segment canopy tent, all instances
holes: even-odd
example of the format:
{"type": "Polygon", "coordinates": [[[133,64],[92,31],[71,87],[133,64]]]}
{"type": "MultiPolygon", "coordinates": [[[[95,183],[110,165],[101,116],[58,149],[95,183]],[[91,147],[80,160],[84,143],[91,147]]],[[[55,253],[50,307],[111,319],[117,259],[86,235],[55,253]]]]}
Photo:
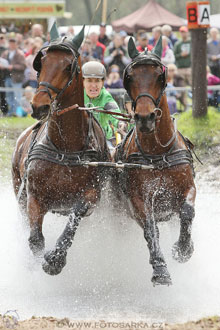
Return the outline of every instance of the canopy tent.
{"type": "Polygon", "coordinates": [[[185,24],[183,19],[170,12],[161,6],[154,0],[149,0],[148,3],[131,14],[122,18],[112,22],[113,29],[117,31],[124,30],[129,33],[137,32],[138,29],[143,29],[147,31],[151,31],[153,27],[160,25],[169,24],[174,30],[178,30],[180,26],[185,24]]]}

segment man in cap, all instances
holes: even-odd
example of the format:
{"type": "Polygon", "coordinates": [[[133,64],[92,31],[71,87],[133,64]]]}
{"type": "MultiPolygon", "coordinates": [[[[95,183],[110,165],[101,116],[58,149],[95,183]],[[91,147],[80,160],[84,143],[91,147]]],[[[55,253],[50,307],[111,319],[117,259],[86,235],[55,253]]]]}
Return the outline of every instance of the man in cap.
{"type": "MultiPolygon", "coordinates": [[[[116,102],[113,98],[111,94],[105,89],[104,84],[104,80],[106,76],[106,71],[104,65],[99,62],[91,61],[86,63],[82,66],[82,70],[84,89],[84,100],[85,106],[89,107],[98,106],[107,110],[117,112],[121,112],[116,102]]],[[[111,139],[114,136],[118,126],[118,119],[114,118],[112,115],[98,112],[94,112],[94,115],[100,124],[104,131],[107,139],[111,139]]]]}
{"type": "Polygon", "coordinates": [[[107,47],[110,42],[110,40],[106,34],[106,24],[102,22],[100,25],[99,36],[98,40],[100,40],[98,41],[107,47]]]}
{"type": "Polygon", "coordinates": [[[187,26],[181,26],[179,29],[181,35],[181,39],[175,43],[174,49],[174,53],[176,61],[176,65],[178,69],[178,73],[183,76],[186,84],[190,85],[192,84],[191,67],[191,42],[189,38],[189,35],[187,26]]]}
{"type": "Polygon", "coordinates": [[[146,32],[142,32],[142,33],[137,34],[138,46],[136,47],[139,52],[144,52],[146,47],[150,52],[153,48],[153,46],[148,44],[148,37],[146,32]]]}
{"type": "Polygon", "coordinates": [[[22,95],[22,85],[24,78],[24,72],[26,67],[24,54],[18,47],[16,39],[16,35],[10,35],[9,38],[8,49],[3,52],[2,57],[8,61],[8,65],[5,69],[6,76],[5,81],[5,87],[9,87],[14,88],[14,91],[6,91],[6,99],[9,107],[8,112],[8,116],[12,116],[16,114],[16,110],[20,103],[22,95]]]}

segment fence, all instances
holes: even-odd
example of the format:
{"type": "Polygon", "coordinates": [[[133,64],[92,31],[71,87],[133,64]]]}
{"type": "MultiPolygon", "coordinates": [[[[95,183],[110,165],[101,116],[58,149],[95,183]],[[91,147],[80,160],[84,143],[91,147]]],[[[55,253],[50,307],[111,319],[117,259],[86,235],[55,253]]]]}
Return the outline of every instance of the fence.
{"type": "MultiPolygon", "coordinates": [[[[108,89],[108,90],[112,95],[118,104],[121,109],[123,109],[123,102],[125,91],[125,89],[121,88],[123,89],[108,89]]],[[[167,88],[167,90],[172,91],[183,92],[187,91],[188,92],[192,92],[192,88],[189,86],[185,86],[187,87],[171,87],[167,88]]],[[[0,87],[0,92],[8,92],[12,91],[12,92],[16,90],[20,90],[24,91],[24,89],[7,87],[0,87]]],[[[207,86],[207,90],[210,91],[220,91],[220,85],[217,85],[213,86],[207,86]]]]}

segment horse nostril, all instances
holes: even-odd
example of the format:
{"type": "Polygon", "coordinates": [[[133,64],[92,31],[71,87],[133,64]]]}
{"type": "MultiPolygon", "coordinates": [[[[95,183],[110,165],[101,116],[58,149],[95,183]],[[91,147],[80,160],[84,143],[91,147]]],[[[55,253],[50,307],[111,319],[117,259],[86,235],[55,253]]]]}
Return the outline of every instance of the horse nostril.
{"type": "Polygon", "coordinates": [[[40,120],[41,119],[46,118],[46,117],[48,114],[50,109],[50,105],[49,104],[38,106],[37,106],[33,104],[32,105],[33,112],[31,116],[36,119],[40,120]]]}
{"type": "Polygon", "coordinates": [[[140,116],[136,113],[135,112],[134,119],[136,121],[138,121],[140,118],[140,116]]]}
{"type": "Polygon", "coordinates": [[[154,121],[156,117],[155,113],[153,112],[149,114],[149,119],[150,121],[154,121]]]}

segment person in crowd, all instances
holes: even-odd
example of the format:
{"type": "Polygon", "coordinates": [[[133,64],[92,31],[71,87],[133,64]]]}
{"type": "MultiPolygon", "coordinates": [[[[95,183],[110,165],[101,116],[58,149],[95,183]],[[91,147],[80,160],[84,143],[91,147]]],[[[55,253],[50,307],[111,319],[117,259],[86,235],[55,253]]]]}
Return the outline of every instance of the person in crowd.
{"type": "MultiPolygon", "coordinates": [[[[104,82],[106,75],[106,70],[103,64],[99,62],[95,61],[91,61],[86,63],[82,67],[82,71],[84,90],[84,100],[85,106],[89,107],[98,106],[104,109],[116,112],[121,112],[116,102],[113,98],[111,94],[106,90],[104,86],[104,82]]],[[[94,116],[98,121],[103,129],[107,138],[110,149],[114,149],[110,140],[115,139],[115,133],[118,127],[118,121],[116,118],[109,114],[94,112],[94,116]]]]}
{"type": "Polygon", "coordinates": [[[50,32],[49,30],[46,34],[46,36],[45,40],[43,44],[43,48],[44,47],[49,45],[51,40],[50,32]]]}
{"type": "Polygon", "coordinates": [[[19,33],[16,33],[16,41],[19,49],[23,50],[24,48],[24,38],[23,34],[19,33]]]}
{"type": "Polygon", "coordinates": [[[99,34],[98,41],[107,47],[109,45],[110,41],[110,40],[106,34],[106,24],[102,22],[100,25],[99,34]]]}
{"type": "Polygon", "coordinates": [[[32,112],[32,107],[31,103],[34,96],[34,91],[32,87],[30,86],[26,86],[24,92],[24,94],[21,99],[20,106],[17,107],[16,111],[16,115],[19,117],[23,117],[30,116],[32,112]]]}
{"type": "Polygon", "coordinates": [[[116,89],[123,88],[123,82],[121,78],[120,79],[119,68],[117,65],[113,65],[109,68],[109,72],[105,82],[104,85],[106,89],[116,89]]]}
{"type": "Polygon", "coordinates": [[[97,60],[98,60],[103,63],[103,59],[105,50],[106,48],[103,44],[98,41],[98,34],[94,32],[93,32],[89,34],[89,38],[91,42],[92,53],[92,57],[97,60]]]}
{"type": "Polygon", "coordinates": [[[108,67],[109,67],[114,64],[118,65],[119,69],[120,76],[122,79],[124,69],[126,66],[130,61],[130,60],[127,56],[127,52],[123,45],[123,40],[120,34],[115,34],[113,39],[113,43],[108,46],[106,50],[104,60],[104,64],[108,67]]]}
{"type": "Polygon", "coordinates": [[[42,24],[33,24],[31,28],[31,36],[32,38],[39,37],[43,39],[43,41],[46,41],[43,30],[43,28],[42,24]]]}
{"type": "Polygon", "coordinates": [[[92,49],[92,44],[89,38],[86,38],[82,44],[81,49],[81,59],[82,65],[87,62],[93,60],[95,60],[93,56],[92,49]]]}
{"type": "Polygon", "coordinates": [[[161,26],[157,26],[153,28],[152,31],[152,36],[149,40],[149,45],[152,45],[154,47],[156,44],[158,40],[162,33],[161,30],[161,26]]]}
{"type": "Polygon", "coordinates": [[[25,57],[26,57],[32,53],[32,48],[34,44],[34,39],[30,37],[28,37],[28,38],[24,40],[24,45],[23,50],[25,57]]]}
{"type": "Polygon", "coordinates": [[[8,65],[5,71],[6,75],[5,82],[5,87],[10,87],[14,88],[14,91],[10,91],[6,92],[6,100],[9,108],[8,111],[8,115],[11,116],[16,114],[16,110],[20,103],[22,95],[22,90],[21,90],[24,78],[24,73],[26,66],[24,53],[18,47],[16,40],[16,36],[14,35],[9,37],[9,42],[8,49],[2,53],[2,57],[8,61],[8,65]]]}
{"type": "Polygon", "coordinates": [[[66,34],[68,38],[74,38],[75,34],[74,27],[72,26],[68,26],[67,33],[66,34]]]}
{"type": "MultiPolygon", "coordinates": [[[[207,91],[208,101],[208,105],[211,105],[218,108],[219,111],[220,109],[220,92],[219,90],[215,91],[209,90],[207,91]]],[[[210,69],[208,65],[206,68],[207,74],[207,85],[210,86],[216,85],[220,85],[220,79],[219,77],[212,74],[210,69]]]]}
{"type": "MultiPolygon", "coordinates": [[[[6,38],[4,34],[0,34],[0,87],[5,87],[5,65],[7,68],[8,63],[7,60],[3,59],[1,56],[3,52],[7,49],[6,38]]],[[[8,106],[6,100],[6,95],[4,91],[0,91],[0,108],[4,116],[5,115],[6,115],[8,111],[8,106]]]]}
{"type": "MultiPolygon", "coordinates": [[[[124,109],[127,114],[131,115],[132,119],[134,116],[134,112],[132,108],[132,101],[130,97],[127,92],[125,92],[123,98],[123,105],[124,109]]],[[[122,138],[127,134],[130,129],[134,127],[134,123],[130,123],[123,121],[122,121],[119,123],[118,132],[119,133],[121,134],[122,138]]]]}
{"type": "Polygon", "coordinates": [[[211,28],[210,31],[210,38],[207,43],[207,53],[208,65],[210,68],[212,74],[218,77],[220,77],[220,45],[219,32],[217,28],[211,28]]]}
{"type": "Polygon", "coordinates": [[[32,47],[31,54],[26,57],[25,58],[26,67],[25,72],[25,81],[23,85],[23,87],[28,86],[30,86],[34,88],[37,88],[37,74],[33,67],[33,62],[35,57],[38,52],[42,47],[43,43],[43,41],[41,38],[37,37],[36,39],[35,37],[34,43],[32,47]]]}
{"type": "Polygon", "coordinates": [[[139,52],[144,52],[146,47],[150,52],[153,48],[153,46],[148,44],[148,36],[146,32],[141,32],[143,33],[137,33],[137,40],[138,44],[137,47],[136,47],[139,52]]]}
{"type": "Polygon", "coordinates": [[[173,51],[169,46],[169,38],[165,36],[162,36],[162,53],[161,62],[165,65],[167,66],[168,64],[176,62],[175,61],[175,57],[173,51]]]}
{"type": "Polygon", "coordinates": [[[126,31],[122,30],[120,30],[118,34],[121,36],[122,40],[122,44],[124,45],[124,41],[125,39],[128,35],[126,31]]]}
{"type": "Polygon", "coordinates": [[[178,73],[184,77],[186,84],[191,85],[192,85],[191,63],[191,42],[189,38],[189,35],[187,26],[181,26],[179,29],[181,36],[181,40],[177,41],[175,44],[174,49],[174,53],[176,61],[176,65],[178,69],[178,73]]]}
{"type": "Polygon", "coordinates": [[[175,114],[177,111],[177,99],[176,94],[177,94],[175,90],[173,90],[174,86],[171,82],[167,81],[167,86],[166,91],[167,101],[169,109],[171,115],[175,114]]]}
{"type": "Polygon", "coordinates": [[[169,38],[169,47],[173,49],[173,48],[175,44],[178,40],[177,38],[172,31],[172,27],[170,25],[164,24],[166,25],[163,25],[161,29],[162,35],[167,36],[165,37],[169,38]]]}
{"type": "MultiPolygon", "coordinates": [[[[167,77],[167,81],[170,85],[168,86],[173,87],[171,86],[178,87],[185,87],[186,85],[184,79],[181,75],[178,74],[178,72],[177,68],[175,64],[172,63],[167,65],[167,71],[168,69],[167,77]]],[[[176,100],[179,100],[179,102],[183,107],[184,112],[187,108],[187,95],[186,91],[179,91],[177,92],[176,92],[174,96],[175,96],[176,100]]],[[[178,109],[179,112],[182,109],[178,109]]]]}

